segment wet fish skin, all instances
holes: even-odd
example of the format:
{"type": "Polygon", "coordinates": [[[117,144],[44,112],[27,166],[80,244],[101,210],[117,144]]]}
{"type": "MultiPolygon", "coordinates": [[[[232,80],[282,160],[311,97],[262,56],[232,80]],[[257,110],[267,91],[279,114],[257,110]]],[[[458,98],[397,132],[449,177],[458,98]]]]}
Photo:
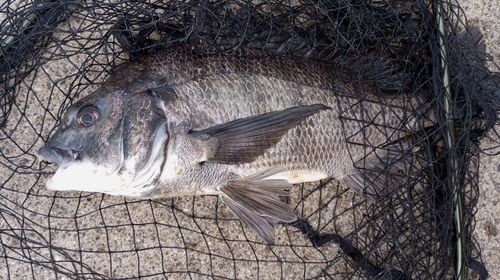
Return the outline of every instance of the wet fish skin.
{"type": "MultiPolygon", "coordinates": [[[[279,196],[287,196],[293,184],[332,177],[348,183],[355,191],[373,196],[384,192],[385,178],[380,178],[367,187],[363,182],[363,174],[352,164],[368,155],[366,148],[358,143],[365,143],[375,147],[387,144],[418,128],[420,122],[418,118],[406,114],[404,110],[410,102],[415,108],[424,102],[424,98],[401,95],[380,95],[375,84],[358,82],[348,74],[328,64],[311,61],[298,61],[281,57],[266,56],[247,49],[229,56],[218,54],[209,49],[178,48],[158,52],[124,65],[99,89],[70,107],[57,131],[39,152],[39,158],[54,161],[50,151],[57,149],[66,153],[58,163],[61,167],[47,184],[50,189],[92,191],[125,196],[162,197],[189,195],[218,194],[248,227],[255,231],[268,243],[273,243],[274,237],[271,225],[280,221],[291,222],[297,218],[288,205],[280,201],[279,196]],[[90,115],[80,116],[82,108],[89,107],[100,112],[95,120],[90,115]],[[346,120],[366,120],[365,125],[355,121],[341,121],[340,117],[346,120]],[[81,126],[87,119],[91,125],[81,126]]],[[[374,164],[383,165],[383,160],[374,160],[374,164]]]]}

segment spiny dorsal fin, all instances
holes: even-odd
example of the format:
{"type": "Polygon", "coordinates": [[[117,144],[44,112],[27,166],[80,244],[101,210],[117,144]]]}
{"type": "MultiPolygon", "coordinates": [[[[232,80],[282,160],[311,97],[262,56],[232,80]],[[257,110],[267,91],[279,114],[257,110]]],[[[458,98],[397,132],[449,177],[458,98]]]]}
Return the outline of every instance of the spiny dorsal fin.
{"type": "Polygon", "coordinates": [[[214,150],[208,152],[208,161],[230,164],[249,163],[279,142],[284,134],[290,129],[298,125],[306,118],[323,110],[331,108],[321,104],[316,105],[295,107],[245,118],[237,119],[227,123],[214,126],[210,128],[199,131],[193,131],[189,134],[192,138],[203,141],[215,138],[217,143],[216,147],[210,147],[214,150]]]}
{"type": "Polygon", "coordinates": [[[274,234],[272,225],[280,221],[285,222],[292,222],[297,219],[291,208],[285,203],[280,200],[280,196],[289,196],[293,186],[285,180],[279,179],[264,179],[285,170],[278,167],[272,168],[248,177],[231,181],[220,189],[223,193],[222,197],[224,201],[246,226],[255,232],[269,244],[274,244],[274,234]]]}

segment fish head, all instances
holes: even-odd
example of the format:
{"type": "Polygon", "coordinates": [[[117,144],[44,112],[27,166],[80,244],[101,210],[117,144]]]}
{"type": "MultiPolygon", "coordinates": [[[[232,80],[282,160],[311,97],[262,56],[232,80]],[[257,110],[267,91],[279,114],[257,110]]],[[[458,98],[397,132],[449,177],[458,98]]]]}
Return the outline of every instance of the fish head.
{"type": "Polygon", "coordinates": [[[150,184],[154,177],[156,171],[150,169],[159,165],[163,159],[163,153],[159,151],[167,139],[164,119],[155,110],[155,99],[146,91],[135,93],[130,93],[120,90],[105,93],[98,91],[80,100],[74,104],[66,111],[56,132],[50,137],[45,146],[39,149],[38,157],[42,160],[59,165],[58,169],[51,179],[47,181],[47,188],[53,190],[73,190],[99,192],[118,195],[136,196],[146,191],[144,187],[150,184]]]}

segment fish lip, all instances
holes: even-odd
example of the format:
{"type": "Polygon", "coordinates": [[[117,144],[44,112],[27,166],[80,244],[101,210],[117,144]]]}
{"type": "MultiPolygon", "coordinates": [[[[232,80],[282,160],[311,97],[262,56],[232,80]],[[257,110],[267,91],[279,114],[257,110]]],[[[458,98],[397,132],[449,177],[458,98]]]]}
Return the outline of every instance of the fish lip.
{"type": "Polygon", "coordinates": [[[49,162],[50,163],[54,163],[61,167],[65,167],[79,158],[79,151],[72,149],[65,149],[56,147],[44,146],[37,151],[37,156],[40,160],[49,162]]]}

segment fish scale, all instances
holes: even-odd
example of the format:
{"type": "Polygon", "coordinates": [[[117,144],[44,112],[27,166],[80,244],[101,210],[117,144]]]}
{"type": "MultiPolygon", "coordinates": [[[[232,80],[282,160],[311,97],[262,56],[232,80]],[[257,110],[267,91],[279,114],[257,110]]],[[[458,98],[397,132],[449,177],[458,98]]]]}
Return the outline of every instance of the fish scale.
{"type": "MultiPolygon", "coordinates": [[[[270,149],[253,163],[242,165],[238,173],[243,176],[253,173],[259,168],[273,166],[276,159],[281,159],[291,170],[312,170],[324,173],[339,178],[352,172],[352,160],[357,160],[365,154],[359,152],[360,147],[349,147],[350,151],[355,155],[351,161],[344,138],[354,135],[360,128],[355,123],[342,128],[341,121],[338,117],[337,102],[342,104],[338,107],[346,108],[347,99],[335,95],[330,91],[310,87],[287,81],[247,73],[243,75],[239,74],[220,74],[198,79],[194,82],[188,82],[174,86],[176,93],[189,99],[190,109],[182,108],[185,115],[179,118],[186,119],[190,116],[204,116],[194,121],[190,129],[201,129],[236,119],[297,106],[317,104],[323,104],[332,107],[331,111],[322,112],[310,117],[299,126],[290,130],[275,147],[270,149]],[[239,99],[234,97],[235,93],[252,103],[242,103],[239,99]],[[253,91],[247,91],[248,87],[241,85],[252,84],[253,91]],[[195,90],[200,87],[207,89],[202,92],[195,90]],[[318,153],[322,156],[302,156],[318,153]]],[[[387,141],[385,136],[389,133],[379,134],[375,128],[365,128],[365,135],[358,135],[360,143],[366,141],[375,147],[387,141]]],[[[364,112],[367,121],[384,106],[391,106],[366,101],[364,112]],[[369,111],[376,111],[372,115],[369,111]]],[[[396,128],[402,124],[399,118],[392,118],[388,116],[382,119],[375,118],[379,123],[396,128]]],[[[176,103],[171,103],[168,108],[166,116],[177,110],[176,103]]],[[[359,112],[350,118],[359,119],[361,113],[359,112]]]]}

